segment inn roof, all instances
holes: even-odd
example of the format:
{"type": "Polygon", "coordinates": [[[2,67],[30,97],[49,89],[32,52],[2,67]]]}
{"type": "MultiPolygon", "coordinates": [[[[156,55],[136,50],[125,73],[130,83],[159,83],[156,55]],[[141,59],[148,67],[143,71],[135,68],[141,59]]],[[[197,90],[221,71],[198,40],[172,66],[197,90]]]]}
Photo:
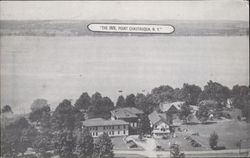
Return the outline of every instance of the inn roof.
{"type": "Polygon", "coordinates": [[[119,125],[127,125],[128,123],[122,120],[107,120],[100,118],[96,118],[92,119],[89,119],[82,122],[82,125],[85,126],[89,127],[94,126],[104,126],[119,125]]]}
{"type": "Polygon", "coordinates": [[[134,118],[139,117],[136,115],[141,114],[143,114],[143,111],[133,107],[126,107],[124,108],[119,108],[111,111],[112,115],[116,116],[118,118],[134,118]]]}

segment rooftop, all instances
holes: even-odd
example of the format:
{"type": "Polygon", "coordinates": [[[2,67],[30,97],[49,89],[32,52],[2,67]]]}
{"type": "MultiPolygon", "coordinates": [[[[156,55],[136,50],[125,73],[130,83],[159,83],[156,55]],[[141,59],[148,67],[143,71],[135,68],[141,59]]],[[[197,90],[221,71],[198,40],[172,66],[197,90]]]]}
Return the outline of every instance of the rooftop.
{"type": "Polygon", "coordinates": [[[170,103],[166,102],[164,103],[160,103],[160,105],[159,106],[161,111],[164,112],[168,111],[173,105],[177,110],[180,110],[182,104],[184,104],[184,102],[180,101],[177,102],[174,102],[170,103]]]}
{"type": "Polygon", "coordinates": [[[107,120],[100,118],[95,118],[93,119],[89,119],[82,122],[82,125],[85,126],[103,126],[118,125],[124,125],[128,124],[128,123],[122,120],[107,120]]]}
{"type": "Polygon", "coordinates": [[[138,114],[143,114],[143,111],[138,109],[134,107],[124,107],[126,108],[122,108],[116,109],[110,112],[118,118],[133,118],[137,117],[138,114]]]}
{"type": "Polygon", "coordinates": [[[166,114],[162,113],[158,113],[155,111],[153,111],[150,115],[149,113],[149,117],[148,115],[150,121],[151,121],[152,124],[154,124],[160,121],[166,122],[167,124],[167,121],[166,114]]]}

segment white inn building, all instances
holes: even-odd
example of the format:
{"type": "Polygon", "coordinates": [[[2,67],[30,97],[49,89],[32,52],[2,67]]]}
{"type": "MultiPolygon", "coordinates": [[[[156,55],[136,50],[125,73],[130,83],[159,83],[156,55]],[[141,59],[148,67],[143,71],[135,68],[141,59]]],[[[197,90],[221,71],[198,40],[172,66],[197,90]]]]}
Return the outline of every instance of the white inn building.
{"type": "Polygon", "coordinates": [[[110,136],[124,136],[128,135],[128,129],[129,123],[122,120],[107,120],[100,118],[96,118],[92,119],[89,119],[85,121],[82,122],[83,127],[84,127],[88,128],[90,132],[93,137],[97,137],[104,133],[106,133],[110,136]]]}

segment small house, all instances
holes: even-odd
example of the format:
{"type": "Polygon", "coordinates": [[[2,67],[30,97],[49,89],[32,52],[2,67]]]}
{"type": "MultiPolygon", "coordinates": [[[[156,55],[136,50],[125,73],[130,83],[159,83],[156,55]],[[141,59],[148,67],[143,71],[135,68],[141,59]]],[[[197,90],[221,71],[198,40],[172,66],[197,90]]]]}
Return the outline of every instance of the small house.
{"type": "Polygon", "coordinates": [[[167,118],[167,115],[164,113],[158,113],[155,111],[150,114],[149,115],[148,117],[150,121],[151,128],[153,129],[152,131],[152,135],[155,137],[161,137],[169,134],[170,133],[169,126],[169,122],[167,118]]]}

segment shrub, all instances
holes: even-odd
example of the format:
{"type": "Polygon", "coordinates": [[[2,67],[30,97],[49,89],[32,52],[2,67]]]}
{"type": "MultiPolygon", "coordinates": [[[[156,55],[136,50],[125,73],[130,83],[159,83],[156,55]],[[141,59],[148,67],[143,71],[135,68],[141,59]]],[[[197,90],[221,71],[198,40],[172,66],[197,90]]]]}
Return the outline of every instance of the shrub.
{"type": "Polygon", "coordinates": [[[214,149],[217,145],[218,141],[218,137],[217,133],[213,132],[210,136],[209,140],[209,144],[212,149],[214,149]]]}

